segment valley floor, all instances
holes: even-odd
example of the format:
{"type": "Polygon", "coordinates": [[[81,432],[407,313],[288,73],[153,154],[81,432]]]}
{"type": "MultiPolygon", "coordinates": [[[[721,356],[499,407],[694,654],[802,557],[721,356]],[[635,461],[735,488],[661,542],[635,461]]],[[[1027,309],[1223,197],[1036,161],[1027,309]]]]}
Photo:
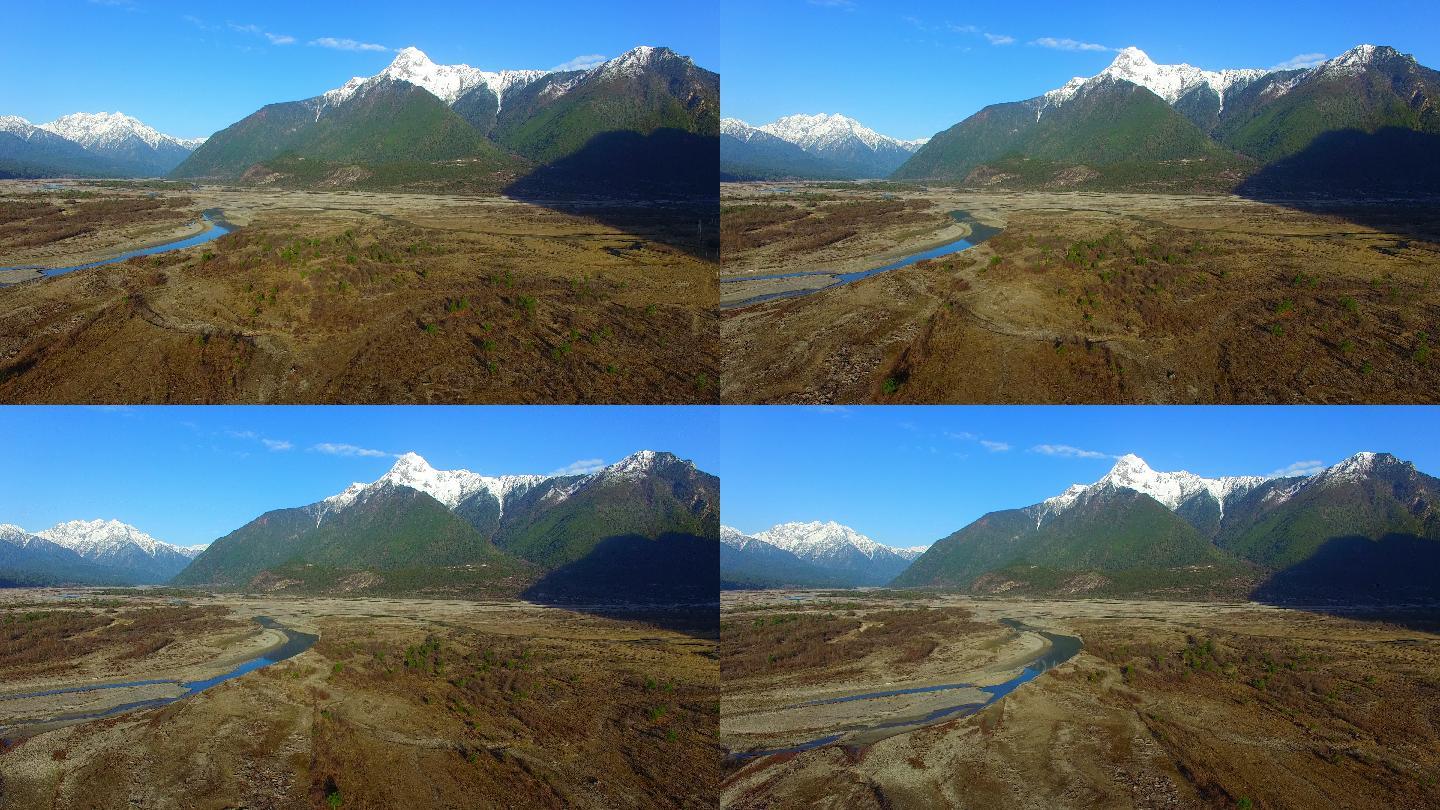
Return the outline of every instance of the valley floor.
{"type": "MultiPolygon", "coordinates": [[[[0,749],[0,807],[478,807],[713,807],[722,763],[716,750],[718,678],[714,640],[623,618],[605,618],[524,603],[389,599],[297,599],[30,589],[0,592],[0,622],[12,637],[29,625],[54,643],[0,645],[0,707],[4,696],[99,681],[205,677],[275,641],[250,620],[263,614],[292,629],[320,635],[315,647],[159,709],[133,711],[9,741],[0,749]]],[[[93,692],[71,695],[45,708],[71,710],[112,699],[93,692]]]]}
{"type": "Polygon", "coordinates": [[[1235,197],[1063,192],[973,192],[881,184],[725,184],[722,193],[722,281],[723,401],[735,403],[1384,403],[1432,401],[1440,385],[1440,366],[1432,350],[1440,335],[1440,203],[1326,201],[1278,205],[1235,197]],[[1003,232],[972,249],[807,295],[736,307],[758,295],[822,288],[834,279],[825,275],[762,281],[757,276],[817,271],[852,272],[878,267],[967,235],[970,230],[947,215],[956,210],[1003,232]]]}
{"type": "Polygon", "coordinates": [[[704,403],[718,398],[718,330],[712,242],[714,205],[604,202],[540,206],[508,198],[218,187],[70,186],[8,181],[0,184],[0,266],[74,266],[182,236],[200,229],[199,212],[217,208],[238,230],[205,245],[41,279],[31,271],[10,271],[0,283],[23,281],[0,289],[0,401],[15,403],[489,403],[704,403]]]}
{"type": "Polygon", "coordinates": [[[953,682],[996,683],[1029,654],[1027,634],[998,624],[1005,618],[1083,639],[1081,652],[972,716],[948,719],[867,745],[831,745],[728,762],[721,805],[730,808],[1129,807],[1375,808],[1436,806],[1440,797],[1440,618],[1433,613],[1348,618],[1246,603],[1218,604],[1105,600],[1057,601],[944,596],[914,592],[853,591],[849,592],[729,592],[722,601],[722,744],[732,751],[779,747],[843,727],[913,712],[911,705],[845,710],[837,703],[800,712],[782,709],[813,695],[836,696],[953,682]],[[924,618],[897,621],[898,613],[924,610],[924,618]],[[754,654],[760,641],[771,651],[768,659],[754,654]]]}

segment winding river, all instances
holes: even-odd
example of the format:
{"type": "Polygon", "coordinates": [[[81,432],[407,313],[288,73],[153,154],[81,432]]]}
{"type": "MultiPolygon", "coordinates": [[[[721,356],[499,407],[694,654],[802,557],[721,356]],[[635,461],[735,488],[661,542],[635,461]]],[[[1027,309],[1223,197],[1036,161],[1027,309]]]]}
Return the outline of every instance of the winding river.
{"type": "Polygon", "coordinates": [[[789,709],[887,698],[906,695],[961,690],[977,690],[986,695],[982,701],[967,700],[938,708],[920,715],[896,717],[883,722],[866,725],[851,725],[836,729],[830,734],[789,747],[729,753],[732,760],[745,760],[777,754],[793,754],[836,743],[855,748],[871,745],[889,737],[909,732],[949,719],[973,715],[1000,700],[1049,669],[1067,661],[1082,649],[1083,641],[1077,637],[1057,634],[1031,627],[1015,619],[1004,619],[1000,622],[1016,632],[1038,634],[1048,642],[1040,654],[1025,664],[1018,676],[994,685],[959,683],[872,692],[806,702],[785,708],[789,709]]]}
{"type": "Polygon", "coordinates": [[[279,631],[287,638],[283,643],[241,663],[225,673],[204,680],[184,681],[165,679],[104,683],[26,693],[0,695],[0,721],[4,720],[5,704],[9,701],[78,693],[89,693],[102,690],[134,688],[150,686],[176,686],[182,690],[180,694],[117,704],[100,710],[87,712],[66,712],[42,719],[26,720],[15,725],[0,724],[0,744],[57,728],[137,710],[161,707],[192,696],[221,683],[295,656],[311,648],[318,639],[317,635],[295,631],[283,626],[266,616],[260,616],[255,619],[262,627],[279,631]]]}
{"type": "Polygon", "coordinates": [[[987,225],[974,220],[967,211],[957,210],[949,212],[954,221],[971,226],[971,233],[968,237],[912,254],[889,264],[865,270],[848,273],[820,270],[752,276],[720,280],[721,285],[809,277],[826,277],[834,279],[832,283],[819,287],[769,293],[721,305],[722,309],[741,308],[773,300],[800,297],[846,285],[875,275],[964,251],[979,245],[1002,232],[1003,229],[987,225]]]}
{"type": "Polygon", "coordinates": [[[34,271],[40,276],[54,276],[76,271],[125,261],[137,257],[158,254],[192,247],[212,241],[232,231],[234,227],[224,219],[223,212],[219,209],[207,209],[201,215],[208,227],[200,233],[180,239],[127,252],[114,257],[98,261],[72,266],[53,268],[34,266],[0,267],[0,272],[13,271],[34,271]]]}

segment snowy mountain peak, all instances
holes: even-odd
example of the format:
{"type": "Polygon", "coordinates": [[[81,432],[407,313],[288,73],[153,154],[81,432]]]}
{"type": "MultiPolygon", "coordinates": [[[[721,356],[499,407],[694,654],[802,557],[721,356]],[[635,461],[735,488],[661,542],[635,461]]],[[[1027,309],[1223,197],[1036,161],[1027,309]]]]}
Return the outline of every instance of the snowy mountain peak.
{"type": "Polygon", "coordinates": [[[732,118],[721,118],[721,133],[738,139],[746,143],[758,133],[759,129],[740,119],[732,118]]]}
{"type": "Polygon", "coordinates": [[[1316,73],[1323,72],[1352,74],[1361,72],[1370,66],[1380,62],[1405,56],[1392,47],[1361,44],[1324,63],[1311,70],[1316,73]]]}
{"type": "Polygon", "coordinates": [[[143,142],[153,150],[167,144],[189,148],[182,140],[162,133],[134,118],[119,112],[82,113],[68,114],[46,124],[40,124],[40,128],[80,144],[87,148],[103,148],[117,146],[132,138],[143,142]]]}
{"type": "Polygon", "coordinates": [[[892,550],[848,527],[833,521],[811,521],[779,524],[763,532],[757,533],[755,537],[806,559],[830,557],[853,550],[872,560],[878,555],[893,554],[892,550]]]}
{"type": "Polygon", "coordinates": [[[1203,86],[1208,87],[1216,93],[1223,109],[1227,93],[1237,87],[1247,85],[1266,75],[1267,71],[1252,69],[1209,71],[1186,64],[1169,65],[1157,64],[1145,51],[1132,46],[1123,49],[1105,70],[1091,78],[1075,77],[1061,87],[1043,94],[1038,100],[1037,118],[1052,108],[1061,106],[1089,87],[1108,81],[1126,81],[1148,89],[1172,105],[1191,92],[1203,86]]]}
{"type": "Polygon", "coordinates": [[[853,119],[840,114],[822,114],[797,114],[783,117],[758,129],[809,151],[822,150],[845,146],[849,142],[857,142],[872,150],[887,146],[914,151],[910,143],[880,134],[853,119]]]}
{"type": "Polygon", "coordinates": [[[399,457],[390,470],[372,486],[377,488],[389,485],[407,487],[427,494],[452,509],[463,500],[478,491],[486,488],[482,476],[466,470],[438,471],[417,453],[407,452],[399,457]]]}
{"type": "Polygon", "coordinates": [[[1316,476],[1316,480],[1329,482],[1356,481],[1375,474],[1383,467],[1398,466],[1414,470],[1412,462],[1403,461],[1390,454],[1362,451],[1355,454],[1328,468],[1316,476]]]}
{"type": "Polygon", "coordinates": [[[327,107],[332,107],[343,103],[367,87],[384,80],[404,81],[424,89],[449,105],[453,105],[460,97],[476,87],[484,86],[496,95],[498,105],[503,108],[505,95],[514,90],[522,88],[548,75],[548,71],[532,70],[504,70],[496,72],[480,70],[465,64],[445,65],[435,63],[426,53],[413,45],[400,50],[392,61],[384,70],[372,77],[353,77],[342,86],[323,93],[319,98],[317,117],[327,107]]]}
{"type": "Polygon", "coordinates": [[[1074,484],[1060,494],[1028,508],[1037,526],[1087,499],[1093,494],[1108,490],[1130,490],[1147,495],[1173,511],[1197,496],[1207,496],[1215,501],[1222,517],[1227,503],[1231,498],[1248,492],[1265,483],[1267,479],[1260,476],[1231,476],[1216,478],[1205,478],[1185,471],[1161,472],[1154,470],[1139,455],[1127,454],[1118,458],[1110,471],[1098,481],[1090,485],[1074,484]]]}
{"type": "Polygon", "coordinates": [[[456,508],[460,503],[482,491],[496,498],[502,516],[507,500],[513,496],[523,494],[550,477],[541,475],[517,475],[485,476],[466,470],[437,470],[424,458],[413,451],[400,455],[385,475],[370,484],[360,482],[352,483],[345,490],[310,506],[319,525],[327,516],[337,513],[387,487],[405,487],[427,494],[450,509],[456,508]]]}
{"type": "Polygon", "coordinates": [[[672,454],[646,450],[641,450],[607,467],[598,474],[615,475],[623,477],[639,477],[648,473],[661,463],[677,459],[672,454]]]}
{"type": "Polygon", "coordinates": [[[116,520],[77,520],[61,523],[36,535],[70,549],[89,559],[110,556],[132,546],[151,557],[168,553],[184,554],[179,547],[158,540],[134,527],[116,520]]]}
{"type": "Polygon", "coordinates": [[[637,76],[664,58],[676,57],[690,61],[687,57],[680,57],[668,48],[649,46],[639,46],[590,70],[587,75],[608,76],[637,76]]]}
{"type": "Polygon", "coordinates": [[[375,79],[381,78],[408,82],[426,90],[448,104],[452,104],[466,91],[479,84],[485,83],[480,71],[467,65],[437,65],[422,51],[412,46],[400,50],[395,58],[375,79]]]}

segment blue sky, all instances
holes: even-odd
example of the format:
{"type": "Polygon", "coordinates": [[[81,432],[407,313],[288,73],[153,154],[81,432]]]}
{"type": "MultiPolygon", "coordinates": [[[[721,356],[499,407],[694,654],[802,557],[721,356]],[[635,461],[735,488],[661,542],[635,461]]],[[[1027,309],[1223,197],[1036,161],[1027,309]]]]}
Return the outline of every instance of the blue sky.
{"type": "Polygon", "coordinates": [[[394,463],[393,455],[414,450],[439,469],[463,468],[485,474],[577,472],[614,462],[640,449],[668,450],[711,472],[717,462],[714,410],[680,407],[226,407],[87,408],[0,406],[0,520],[37,532],[64,520],[106,518],[130,523],[160,539],[180,545],[208,543],[269,510],[308,504],[343,490],[351,481],[375,481],[394,463]]]}
{"type": "Polygon", "coordinates": [[[1440,476],[1440,407],[1111,407],[927,407],[809,408],[768,406],[724,408],[719,421],[724,440],[716,473],[722,478],[722,521],[750,533],[787,521],[836,520],[890,546],[928,545],[990,511],[1026,506],[1062,492],[1069,484],[1095,482],[1110,469],[1115,455],[1136,452],[1156,470],[1187,470],[1204,476],[1261,475],[1327,466],[1361,450],[1389,452],[1415,463],[1422,472],[1440,476]]]}
{"type": "Polygon", "coordinates": [[[373,75],[388,65],[396,49],[414,44],[439,63],[465,63],[483,69],[546,69],[618,55],[637,45],[666,45],[714,70],[719,57],[715,4],[672,0],[501,2],[494,0],[419,3],[318,0],[291,2],[198,3],[149,0],[13,0],[4,3],[4,46],[0,51],[0,114],[19,115],[39,124],[71,112],[123,111],[171,135],[190,137],[212,134],[269,103],[307,98],[338,86],[354,75],[373,75]]]}
{"type": "Polygon", "coordinates": [[[759,125],[789,113],[844,113],[887,135],[909,139],[934,135],[989,104],[1034,97],[1074,77],[1098,74],[1114,57],[1113,49],[1136,45],[1161,64],[1185,62],[1208,69],[1265,68],[1335,56],[1361,43],[1391,45],[1440,70],[1440,4],[1432,0],[1269,2],[1218,0],[1202,3],[1129,2],[1014,2],[934,0],[720,0],[724,115],[759,125]]]}

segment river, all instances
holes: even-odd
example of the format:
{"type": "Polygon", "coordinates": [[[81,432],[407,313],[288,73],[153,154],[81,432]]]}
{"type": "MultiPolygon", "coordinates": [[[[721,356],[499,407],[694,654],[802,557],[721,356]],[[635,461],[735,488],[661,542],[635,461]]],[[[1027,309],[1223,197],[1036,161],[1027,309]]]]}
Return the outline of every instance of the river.
{"type": "Polygon", "coordinates": [[[52,268],[32,266],[0,267],[0,273],[12,271],[33,271],[42,276],[54,276],[76,271],[125,261],[132,258],[157,254],[193,247],[217,239],[233,230],[233,226],[224,220],[223,213],[220,209],[207,209],[201,215],[208,227],[199,234],[177,240],[135,250],[102,260],[73,266],[52,268]]]}
{"type": "Polygon", "coordinates": [[[0,721],[4,720],[5,702],[57,695],[162,685],[176,686],[182,689],[181,694],[117,704],[98,711],[82,712],[64,712],[41,720],[29,720],[13,725],[0,724],[0,744],[53,729],[136,710],[156,708],[190,697],[216,685],[300,654],[317,643],[318,636],[288,629],[266,616],[260,616],[255,619],[263,627],[280,631],[287,639],[282,644],[243,662],[226,672],[211,678],[193,681],[183,681],[164,679],[103,683],[17,694],[0,695],[0,721]]]}
{"type": "Polygon", "coordinates": [[[979,245],[1002,232],[1002,229],[980,223],[974,220],[966,210],[950,211],[950,216],[958,222],[969,225],[972,231],[968,237],[908,255],[903,258],[885,265],[865,270],[847,273],[821,270],[751,276],[721,280],[721,284],[751,283],[760,281],[810,277],[827,277],[835,279],[832,283],[819,287],[785,291],[760,295],[729,304],[722,304],[722,308],[729,309],[745,307],[773,300],[800,297],[831,289],[882,273],[964,251],[979,245]]]}
{"type": "Polygon", "coordinates": [[[732,760],[744,760],[776,754],[791,754],[837,743],[856,748],[867,746],[889,737],[913,731],[945,720],[972,715],[1000,700],[1049,669],[1067,661],[1082,649],[1083,643],[1079,637],[1056,634],[1028,626],[1015,619],[1002,619],[1001,623],[1018,632],[1036,633],[1048,642],[1043,651],[1024,666],[1018,675],[1006,681],[992,685],[960,683],[879,691],[813,701],[786,708],[794,708],[888,698],[896,696],[957,690],[978,690],[986,695],[982,701],[969,700],[938,708],[918,716],[896,717],[880,723],[836,729],[833,733],[789,747],[729,753],[732,760]]]}

